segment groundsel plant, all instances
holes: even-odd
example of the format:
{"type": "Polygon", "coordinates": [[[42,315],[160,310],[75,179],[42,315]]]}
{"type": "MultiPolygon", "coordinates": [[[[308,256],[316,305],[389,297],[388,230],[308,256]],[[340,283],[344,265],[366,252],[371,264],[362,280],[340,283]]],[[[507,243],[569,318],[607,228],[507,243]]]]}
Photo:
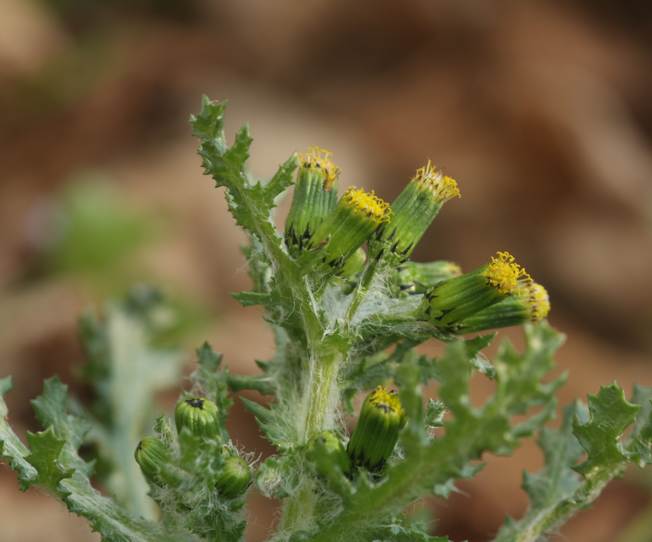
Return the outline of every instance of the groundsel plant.
{"type": "MultiPolygon", "coordinates": [[[[245,126],[229,145],[223,130],[225,103],[204,99],[200,113],[190,119],[205,173],[223,190],[231,214],[250,239],[245,251],[253,288],[234,296],[244,306],[262,305],[276,340],[276,355],[268,361],[258,361],[258,376],[230,374],[208,343],[197,349],[197,367],[171,416],[151,417],[153,393],[178,378],[178,357],[156,341],[161,301],[149,291],[133,291],[123,302],[111,304],[102,317],[85,317],[81,333],[88,357],[87,379],[97,392],[96,405],[82,406],[58,379],[49,379],[33,405],[43,429],[20,440],[8,424],[6,404],[0,401],[0,449],[3,460],[16,472],[22,490],[37,485],[90,523],[105,541],[239,541],[245,536],[247,492],[256,491],[281,502],[281,512],[269,539],[278,542],[447,541],[448,537],[429,535],[431,524],[408,505],[429,494],[446,500],[458,480],[475,476],[486,454],[510,455],[525,438],[537,434],[546,462],[542,472],[524,475],[523,486],[530,498],[530,507],[521,519],[508,519],[494,538],[501,542],[542,541],[575,513],[595,500],[607,483],[633,464],[643,467],[652,460],[651,390],[637,387],[629,401],[616,383],[602,388],[585,403],[567,406],[559,429],[544,427],[557,411],[555,394],[566,378],[550,378],[554,353],[564,339],[545,322],[550,306],[546,290],[506,250],[479,256],[478,267],[465,273],[450,261],[413,262],[410,254],[445,204],[461,196],[456,182],[429,163],[420,168],[392,204],[361,188],[339,189],[339,171],[328,152],[316,147],[290,157],[267,182],[256,179],[246,170],[252,140],[245,126]],[[264,460],[235,446],[225,426],[235,392],[254,389],[262,400],[241,398],[276,451],[264,460]],[[522,324],[526,341],[522,353],[503,341],[492,362],[482,353],[496,335],[485,331],[522,324]],[[476,373],[495,382],[494,393],[481,404],[470,397],[469,381],[476,373]],[[293,198],[283,232],[276,231],[272,215],[277,202],[293,185],[293,198]],[[414,347],[433,338],[446,344],[441,356],[418,355],[414,347]],[[424,397],[423,389],[436,382],[436,398],[424,397]],[[90,483],[97,476],[105,494],[90,483]]],[[[12,387],[9,378],[0,381],[2,395],[12,387]]]]}

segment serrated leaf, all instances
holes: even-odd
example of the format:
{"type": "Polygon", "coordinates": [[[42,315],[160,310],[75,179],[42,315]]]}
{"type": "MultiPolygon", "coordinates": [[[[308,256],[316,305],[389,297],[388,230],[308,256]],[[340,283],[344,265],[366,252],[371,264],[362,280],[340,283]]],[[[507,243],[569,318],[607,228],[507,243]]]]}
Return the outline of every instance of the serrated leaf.
{"type": "Polygon", "coordinates": [[[88,314],[80,321],[80,336],[88,359],[82,373],[97,394],[91,409],[93,416],[86,416],[91,422],[89,440],[97,444],[101,459],[113,468],[102,481],[118,500],[141,515],[151,518],[155,517],[154,505],[147,495],[148,487],[133,457],[134,450],[152,422],[156,394],[174,385],[180,375],[183,359],[178,351],[155,346],[154,339],[157,328],[152,324],[158,316],[170,310],[160,293],[152,288],[141,287],[131,290],[124,300],[108,304],[101,318],[88,314]]]}
{"type": "MultiPolygon", "coordinates": [[[[200,542],[194,537],[175,528],[169,532],[155,523],[134,516],[111,499],[102,495],[92,487],[87,474],[91,468],[78,455],[77,448],[81,443],[88,425],[86,421],[72,413],[70,409],[72,404],[67,395],[67,387],[54,377],[45,382],[43,394],[33,401],[37,417],[46,427],[42,432],[28,434],[31,450],[21,443],[6,424],[6,405],[0,397],[0,412],[3,416],[0,425],[0,437],[6,453],[6,444],[10,442],[14,464],[10,458],[10,465],[18,471],[23,488],[36,483],[62,500],[73,513],[85,517],[94,529],[102,535],[102,540],[108,542],[200,542]],[[6,438],[10,432],[13,437],[6,438]]],[[[9,379],[2,379],[0,383],[0,393],[4,393],[10,385],[9,379]]]]}
{"type": "Polygon", "coordinates": [[[0,458],[7,462],[12,469],[16,472],[22,489],[25,490],[38,478],[38,472],[26,458],[30,454],[29,450],[18,437],[10,427],[7,420],[8,410],[3,396],[12,388],[12,381],[11,377],[0,378],[0,458]]]}
{"type": "Polygon", "coordinates": [[[46,430],[36,433],[28,432],[27,438],[31,451],[28,460],[38,472],[38,476],[35,483],[53,492],[57,491],[59,482],[63,479],[71,476],[74,470],[70,468],[64,468],[58,460],[61,455],[65,444],[64,440],[56,436],[53,426],[49,426],[46,430]]]}
{"type": "Polygon", "coordinates": [[[138,518],[132,516],[110,499],[101,495],[91,485],[86,477],[81,472],[75,472],[72,477],[62,480],[59,485],[63,495],[63,499],[70,511],[87,519],[94,530],[100,533],[104,542],[200,542],[197,538],[187,533],[175,530],[167,532],[155,523],[138,518]]]}
{"type": "MultiPolygon", "coordinates": [[[[622,435],[634,421],[639,407],[627,401],[621,388],[614,384],[602,388],[596,396],[589,396],[589,414],[577,403],[566,410],[562,427],[558,430],[543,429],[540,438],[540,444],[544,451],[546,465],[540,473],[534,475],[524,474],[524,487],[531,498],[531,505],[526,515],[518,521],[508,520],[498,534],[494,542],[532,542],[543,540],[546,533],[552,532],[562,523],[575,513],[592,503],[612,479],[621,476],[629,462],[646,463],[646,453],[641,453],[639,446],[650,448],[650,440],[636,435],[647,423],[640,418],[626,446],[621,441],[622,435]],[[576,464],[585,451],[587,460],[580,465],[576,464]]],[[[646,400],[647,390],[634,395],[636,399],[646,400]]],[[[643,420],[649,415],[649,407],[644,414],[643,420]]]]}
{"type": "Polygon", "coordinates": [[[589,407],[590,419],[586,424],[575,423],[574,433],[587,454],[587,460],[575,469],[586,476],[593,468],[615,465],[627,459],[626,453],[620,440],[624,432],[635,420],[640,407],[627,401],[623,390],[615,384],[601,388],[598,394],[589,396],[589,407]]]}
{"type": "Polygon", "coordinates": [[[628,447],[630,454],[630,459],[634,461],[641,467],[646,465],[652,463],[652,388],[635,385],[632,398],[632,402],[641,407],[639,412],[632,432],[628,440],[628,447]]]}
{"type": "Polygon", "coordinates": [[[50,430],[62,444],[61,452],[54,459],[61,462],[62,468],[77,470],[89,475],[93,467],[80,458],[77,452],[90,428],[89,421],[69,414],[68,388],[56,376],[44,381],[42,395],[31,401],[37,418],[42,426],[50,430]]]}
{"type": "Polygon", "coordinates": [[[295,155],[293,155],[280,165],[276,173],[264,187],[267,203],[270,208],[275,205],[276,199],[286,191],[293,182],[294,173],[297,167],[297,160],[295,155]]]}
{"type": "Polygon", "coordinates": [[[245,171],[249,150],[252,140],[247,127],[240,128],[235,137],[234,142],[230,147],[226,141],[223,132],[225,103],[214,102],[205,97],[202,101],[202,108],[199,114],[190,118],[194,135],[200,139],[199,153],[205,172],[213,178],[216,184],[226,189],[225,195],[229,209],[237,223],[251,235],[255,236],[262,244],[267,256],[276,261],[283,260],[286,266],[289,260],[283,248],[281,239],[272,222],[270,215],[273,201],[266,197],[266,191],[258,184],[251,184],[245,171]]]}
{"type": "Polygon", "coordinates": [[[580,478],[571,468],[580,458],[583,451],[579,443],[573,434],[573,423],[577,416],[577,405],[573,404],[565,410],[562,425],[558,430],[546,428],[542,429],[538,442],[544,454],[545,462],[545,468],[537,474],[524,473],[523,482],[523,487],[530,497],[531,505],[534,509],[540,509],[552,506],[558,501],[568,497],[576,491],[580,484],[580,478]]]}

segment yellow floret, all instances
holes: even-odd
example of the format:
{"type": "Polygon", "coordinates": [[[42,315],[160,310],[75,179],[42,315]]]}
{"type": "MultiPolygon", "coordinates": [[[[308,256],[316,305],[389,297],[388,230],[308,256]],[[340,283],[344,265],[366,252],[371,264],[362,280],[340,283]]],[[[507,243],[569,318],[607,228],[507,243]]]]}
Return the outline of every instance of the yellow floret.
{"type": "Polygon", "coordinates": [[[527,289],[528,293],[527,302],[532,321],[537,322],[545,318],[548,314],[551,307],[547,290],[540,284],[532,282],[527,289]]]}
{"type": "Polygon", "coordinates": [[[495,288],[501,293],[506,295],[514,292],[519,285],[526,285],[532,282],[531,278],[524,268],[515,262],[515,258],[508,252],[497,252],[496,256],[492,258],[484,273],[490,285],[495,288]]]}
{"type": "Polygon", "coordinates": [[[325,190],[330,190],[339,176],[340,170],[331,160],[332,152],[317,146],[311,146],[306,152],[298,154],[299,163],[301,168],[318,170],[323,172],[325,177],[324,186],[325,190]]]}
{"type": "Polygon", "coordinates": [[[360,188],[350,187],[344,194],[342,198],[344,203],[357,212],[361,213],[370,218],[375,222],[381,223],[390,221],[391,213],[389,204],[377,196],[373,191],[369,193],[360,188]]]}
{"type": "Polygon", "coordinates": [[[401,416],[404,414],[403,408],[397,394],[389,390],[380,384],[370,395],[369,398],[370,403],[374,406],[381,409],[391,411],[401,416]]]}
{"type": "Polygon", "coordinates": [[[418,169],[413,180],[419,187],[428,190],[436,200],[442,203],[456,197],[462,197],[456,181],[452,178],[444,175],[429,161],[426,165],[418,169]]]}

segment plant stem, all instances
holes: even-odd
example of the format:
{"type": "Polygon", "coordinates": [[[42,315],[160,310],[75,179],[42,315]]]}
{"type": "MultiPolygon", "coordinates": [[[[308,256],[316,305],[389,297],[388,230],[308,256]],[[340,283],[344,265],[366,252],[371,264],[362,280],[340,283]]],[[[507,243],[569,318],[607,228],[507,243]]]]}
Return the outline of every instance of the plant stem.
{"type": "Polygon", "coordinates": [[[312,359],[309,364],[305,386],[304,407],[305,416],[304,423],[301,433],[302,441],[306,442],[314,435],[325,429],[330,428],[333,424],[333,418],[337,403],[337,377],[343,356],[338,352],[332,352],[328,354],[312,359]]]}
{"type": "Polygon", "coordinates": [[[316,496],[314,490],[314,483],[310,477],[304,477],[304,478],[296,493],[286,501],[280,526],[280,530],[288,534],[299,530],[306,529],[313,525],[313,517],[316,501],[316,496]]]}
{"type": "MultiPolygon", "coordinates": [[[[341,337],[324,337],[323,329],[315,321],[304,317],[308,347],[308,357],[302,383],[304,392],[301,411],[303,415],[299,432],[300,443],[306,444],[310,438],[319,432],[333,427],[338,400],[338,378],[339,370],[346,357],[346,341],[341,341],[341,337]]],[[[313,525],[313,517],[317,498],[314,492],[314,482],[308,475],[294,494],[288,498],[285,504],[281,525],[281,529],[286,532],[293,532],[313,525]]],[[[346,326],[350,322],[365,296],[377,269],[377,259],[368,263],[355,290],[346,315],[346,326]]]]}

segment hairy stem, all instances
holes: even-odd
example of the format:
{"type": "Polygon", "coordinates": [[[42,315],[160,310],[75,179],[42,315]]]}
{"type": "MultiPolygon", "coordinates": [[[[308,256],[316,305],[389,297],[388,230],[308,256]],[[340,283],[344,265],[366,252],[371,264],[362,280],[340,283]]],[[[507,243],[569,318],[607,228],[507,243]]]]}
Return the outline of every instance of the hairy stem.
{"type": "Polygon", "coordinates": [[[325,429],[333,428],[333,420],[338,398],[337,377],[342,358],[341,354],[337,353],[332,354],[312,360],[309,365],[306,383],[306,392],[304,398],[304,405],[305,419],[301,434],[303,442],[307,442],[312,436],[325,429]]]}
{"type": "Polygon", "coordinates": [[[310,477],[306,476],[294,495],[286,501],[280,526],[281,531],[288,534],[299,530],[309,529],[313,524],[313,517],[317,498],[314,491],[314,483],[310,477]]]}
{"type": "MultiPolygon", "coordinates": [[[[308,349],[308,357],[302,381],[303,395],[299,432],[300,443],[305,444],[313,435],[335,426],[335,414],[338,403],[338,377],[339,371],[347,355],[348,348],[346,341],[338,340],[333,337],[325,337],[323,329],[315,319],[307,318],[304,313],[303,323],[305,327],[308,349]]],[[[285,503],[281,527],[285,532],[292,532],[312,525],[317,497],[314,493],[314,483],[309,477],[304,481],[294,495],[290,496],[285,503]]],[[[377,270],[377,259],[368,263],[357,286],[345,318],[346,324],[350,322],[364,298],[377,270]]],[[[314,311],[309,310],[307,316],[314,316],[314,311]]]]}
{"type": "MultiPolygon", "coordinates": [[[[308,363],[307,372],[304,385],[304,393],[302,412],[306,413],[301,421],[300,436],[302,444],[306,442],[314,435],[325,429],[332,427],[334,423],[334,416],[338,401],[338,395],[337,376],[343,357],[339,351],[331,350],[322,355],[312,357],[308,363]]],[[[317,498],[314,492],[314,484],[310,475],[306,474],[303,481],[295,493],[289,497],[285,503],[281,525],[283,531],[292,532],[310,527],[313,523],[313,517],[317,498]]]]}

